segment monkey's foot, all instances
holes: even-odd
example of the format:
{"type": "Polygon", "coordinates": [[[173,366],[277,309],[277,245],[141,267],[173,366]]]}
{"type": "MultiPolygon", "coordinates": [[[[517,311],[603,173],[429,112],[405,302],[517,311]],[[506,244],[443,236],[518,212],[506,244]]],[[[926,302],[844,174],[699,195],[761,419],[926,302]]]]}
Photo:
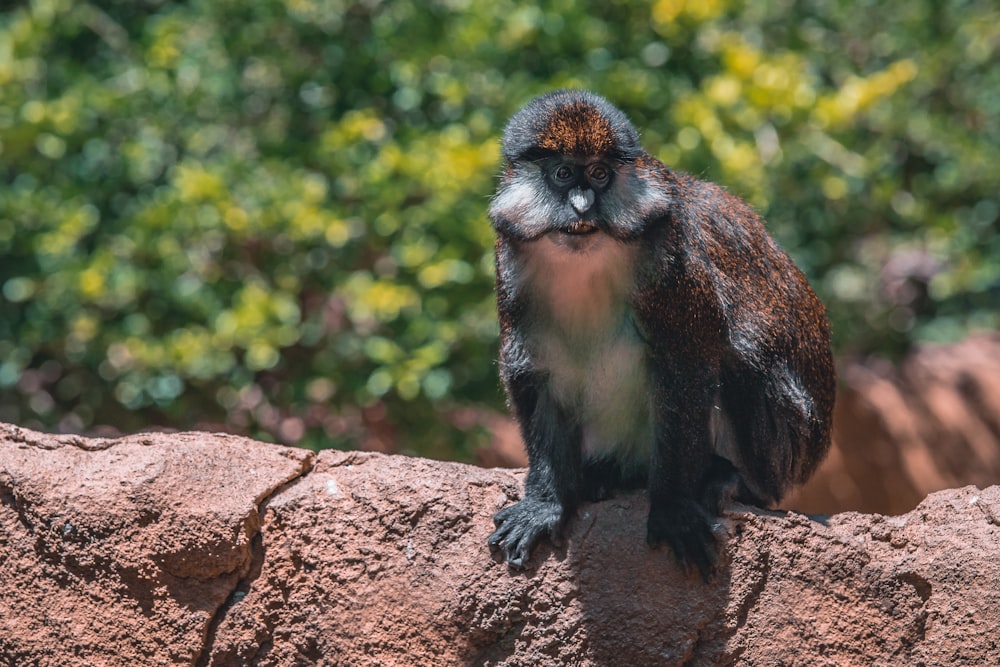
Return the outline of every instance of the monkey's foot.
{"type": "Polygon", "coordinates": [[[558,542],[565,518],[564,508],[557,502],[526,498],[498,512],[493,517],[497,530],[488,537],[489,547],[500,547],[505,559],[510,566],[522,570],[527,563],[534,548],[542,539],[547,538],[554,543],[558,542]]]}
{"type": "Polygon", "coordinates": [[[735,502],[763,507],[770,505],[750,489],[742,473],[735,468],[729,461],[721,457],[715,456],[712,467],[709,471],[702,496],[702,506],[717,515],[735,502]]]}
{"type": "Polygon", "coordinates": [[[711,528],[711,518],[697,502],[689,499],[680,499],[663,506],[652,506],[649,514],[647,528],[647,542],[653,547],[665,542],[670,548],[679,562],[686,568],[697,567],[703,579],[708,580],[718,559],[718,546],[711,528]]]}

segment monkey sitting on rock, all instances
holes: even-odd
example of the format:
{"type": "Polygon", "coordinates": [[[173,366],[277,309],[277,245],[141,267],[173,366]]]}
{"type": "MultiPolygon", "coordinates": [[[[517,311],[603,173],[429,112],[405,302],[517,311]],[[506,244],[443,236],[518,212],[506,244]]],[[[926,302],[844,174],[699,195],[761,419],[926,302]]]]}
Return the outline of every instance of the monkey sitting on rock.
{"type": "Polygon", "coordinates": [[[501,334],[500,375],[527,449],[530,464],[523,499],[495,514],[496,531],[488,538],[512,567],[523,568],[541,539],[556,540],[581,501],[597,501],[621,489],[649,489],[648,544],[666,543],[680,562],[708,576],[719,557],[712,526],[723,505],[734,500],[764,506],[778,502],[791,486],[806,480],[828,451],[836,382],[825,309],[800,270],[770,236],[750,205],[715,185],[670,169],[641,149],[637,132],[624,114],[602,97],[584,91],[560,90],[533,99],[509,120],[501,144],[506,169],[488,211],[496,233],[497,299],[501,334]]]}

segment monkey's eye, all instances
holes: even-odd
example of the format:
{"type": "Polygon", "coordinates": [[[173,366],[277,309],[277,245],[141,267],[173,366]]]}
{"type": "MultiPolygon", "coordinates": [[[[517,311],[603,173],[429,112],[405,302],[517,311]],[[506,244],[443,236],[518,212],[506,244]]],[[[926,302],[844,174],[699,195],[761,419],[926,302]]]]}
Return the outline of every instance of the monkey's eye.
{"type": "Polygon", "coordinates": [[[610,170],[605,166],[601,164],[594,164],[588,168],[587,174],[590,181],[593,186],[600,187],[606,186],[610,179],[610,170]]]}
{"type": "Polygon", "coordinates": [[[557,167],[553,173],[553,177],[556,182],[561,185],[565,185],[570,183],[574,179],[575,175],[573,168],[565,164],[557,167]]]}

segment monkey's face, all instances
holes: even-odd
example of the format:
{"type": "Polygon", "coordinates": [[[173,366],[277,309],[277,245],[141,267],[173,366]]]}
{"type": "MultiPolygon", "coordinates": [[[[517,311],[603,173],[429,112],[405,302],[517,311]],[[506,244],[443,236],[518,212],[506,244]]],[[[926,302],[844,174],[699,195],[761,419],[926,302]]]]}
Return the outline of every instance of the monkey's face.
{"type": "Polygon", "coordinates": [[[669,195],[660,175],[651,169],[651,161],[638,144],[638,136],[624,114],[596,95],[579,91],[556,91],[532,101],[512,118],[505,132],[502,147],[508,166],[488,212],[498,232],[521,241],[534,241],[544,236],[573,250],[589,247],[594,241],[587,239],[604,234],[623,241],[636,238],[651,218],[663,213],[669,202],[669,195]]]}
{"type": "Polygon", "coordinates": [[[519,162],[511,167],[490,208],[490,214],[498,228],[521,240],[533,240],[550,233],[554,240],[577,246],[585,245],[585,239],[606,230],[603,199],[615,180],[615,166],[597,156],[587,159],[578,159],[570,156],[548,155],[532,161],[519,162]]]}

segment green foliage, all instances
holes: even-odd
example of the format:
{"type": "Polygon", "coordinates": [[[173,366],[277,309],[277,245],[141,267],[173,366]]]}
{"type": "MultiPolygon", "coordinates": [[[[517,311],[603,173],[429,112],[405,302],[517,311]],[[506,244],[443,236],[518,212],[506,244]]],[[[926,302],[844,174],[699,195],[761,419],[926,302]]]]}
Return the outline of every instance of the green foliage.
{"type": "Polygon", "coordinates": [[[492,234],[484,214],[499,166],[498,137],[506,118],[533,95],[558,86],[586,86],[609,97],[633,118],[648,149],[669,164],[719,182],[755,204],[828,302],[840,352],[900,353],[917,340],[944,340],[1000,324],[1000,171],[994,166],[1000,141],[1000,13],[993,2],[724,2],[717,0],[523,5],[505,0],[396,1],[240,0],[87,3],[37,0],[2,13],[0,42],[0,420],[78,432],[104,423],[129,431],[152,424],[225,428],[313,447],[395,444],[423,454],[464,457],[480,440],[478,406],[501,406],[495,365],[496,327],[492,291],[492,234]]]}

